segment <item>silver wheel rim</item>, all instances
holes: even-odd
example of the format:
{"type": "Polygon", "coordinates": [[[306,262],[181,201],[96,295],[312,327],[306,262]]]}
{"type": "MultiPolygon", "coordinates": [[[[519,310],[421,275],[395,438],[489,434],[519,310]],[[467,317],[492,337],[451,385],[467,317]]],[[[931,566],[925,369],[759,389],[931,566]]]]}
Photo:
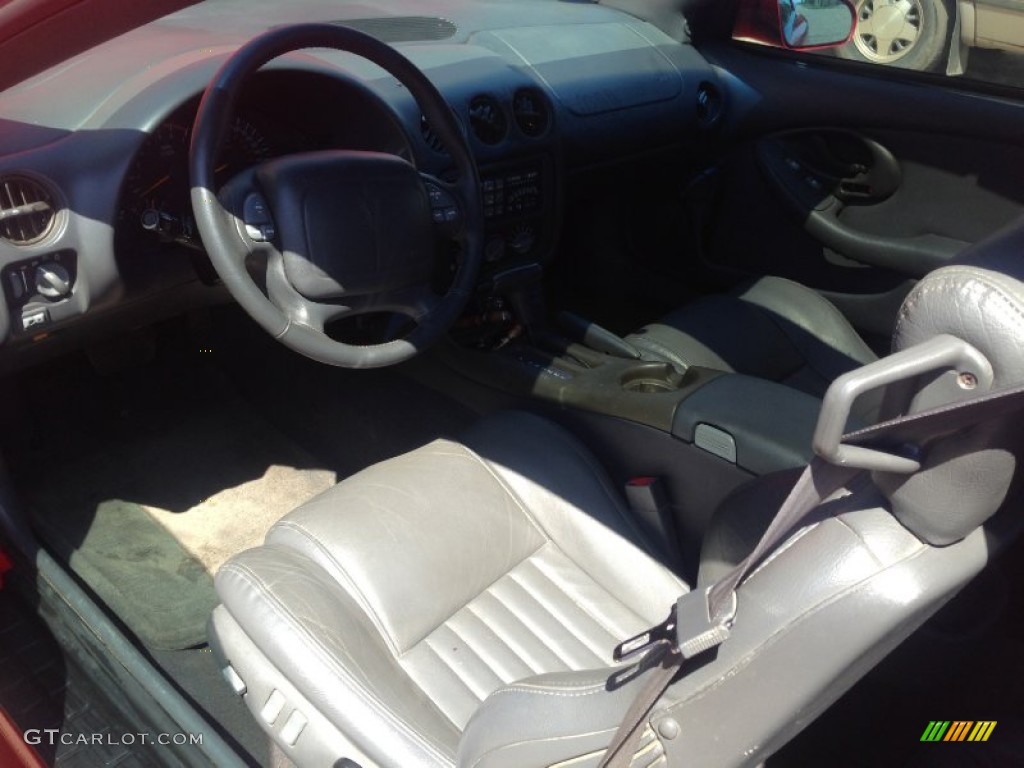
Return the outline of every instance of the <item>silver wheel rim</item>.
{"type": "Polygon", "coordinates": [[[921,0],[862,0],[857,4],[858,16],[854,39],[855,47],[866,60],[881,64],[891,64],[907,56],[915,47],[920,40],[923,32],[923,10],[921,0]]]}

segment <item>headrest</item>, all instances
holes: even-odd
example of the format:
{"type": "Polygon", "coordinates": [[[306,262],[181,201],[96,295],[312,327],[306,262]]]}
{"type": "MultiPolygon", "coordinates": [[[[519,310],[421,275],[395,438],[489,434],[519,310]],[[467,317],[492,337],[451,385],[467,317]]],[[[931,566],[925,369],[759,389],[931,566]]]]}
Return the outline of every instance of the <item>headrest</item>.
{"type": "MultiPolygon", "coordinates": [[[[992,391],[1024,383],[1024,218],[966,251],[952,263],[929,274],[912,289],[900,310],[893,338],[894,351],[905,349],[941,334],[950,334],[974,346],[992,365],[992,391]]],[[[929,446],[922,469],[914,475],[875,473],[875,483],[890,498],[893,514],[922,539],[936,545],[950,544],[966,536],[998,510],[1012,487],[1021,447],[1020,425],[1005,419],[982,424],[929,446]]]]}
{"type": "Polygon", "coordinates": [[[1024,244],[1024,218],[969,249],[948,265],[931,273],[917,284],[904,301],[897,320],[893,340],[894,351],[904,349],[943,333],[950,334],[968,342],[986,356],[993,367],[995,389],[1024,382],[1024,244]]]}

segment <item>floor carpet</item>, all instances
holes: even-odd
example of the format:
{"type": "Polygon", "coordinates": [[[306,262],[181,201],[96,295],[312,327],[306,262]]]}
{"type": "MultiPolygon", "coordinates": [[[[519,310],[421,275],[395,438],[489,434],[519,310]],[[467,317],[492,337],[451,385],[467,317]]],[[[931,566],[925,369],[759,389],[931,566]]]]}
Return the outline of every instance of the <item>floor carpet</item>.
{"type": "Polygon", "coordinates": [[[111,348],[67,357],[0,381],[0,395],[9,407],[0,414],[0,449],[40,538],[85,584],[185,694],[222,727],[254,764],[273,764],[273,750],[244,705],[226,685],[206,644],[206,622],[217,601],[211,576],[228,556],[259,543],[270,525],[295,506],[361,468],[444,436],[455,436],[474,422],[478,414],[453,398],[423,386],[400,369],[347,371],[311,362],[277,344],[233,307],[180,321],[119,341],[111,348]]]}
{"type": "Polygon", "coordinates": [[[317,465],[315,460],[274,427],[232,398],[213,398],[198,404],[185,399],[174,406],[164,399],[159,422],[146,408],[120,413],[90,450],[61,461],[61,483],[35,484],[30,491],[36,523],[44,539],[149,647],[171,651],[204,643],[206,620],[217,601],[211,576],[231,554],[258,545],[271,525],[293,508],[335,484],[334,473],[317,465]]]}

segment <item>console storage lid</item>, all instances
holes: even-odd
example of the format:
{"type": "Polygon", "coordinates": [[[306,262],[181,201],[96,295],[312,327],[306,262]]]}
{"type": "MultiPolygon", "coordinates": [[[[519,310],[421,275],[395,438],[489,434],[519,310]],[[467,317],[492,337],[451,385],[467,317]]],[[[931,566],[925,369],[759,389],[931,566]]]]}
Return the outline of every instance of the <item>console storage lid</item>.
{"type": "Polygon", "coordinates": [[[726,374],[709,381],[687,397],[676,410],[672,426],[672,434],[758,475],[805,465],[812,458],[812,438],[821,405],[820,399],[787,386],[767,380],[738,374],[726,374]]]}

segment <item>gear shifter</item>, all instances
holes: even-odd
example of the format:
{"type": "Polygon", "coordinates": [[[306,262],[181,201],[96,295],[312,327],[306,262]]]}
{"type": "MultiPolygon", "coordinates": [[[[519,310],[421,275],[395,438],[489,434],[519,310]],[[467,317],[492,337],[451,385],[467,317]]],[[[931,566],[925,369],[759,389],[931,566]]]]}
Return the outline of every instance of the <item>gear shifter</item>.
{"type": "Polygon", "coordinates": [[[562,311],[557,315],[556,324],[571,340],[577,341],[594,350],[625,359],[640,359],[641,355],[637,349],[615,333],[580,316],[570,312],[562,311]]]}

